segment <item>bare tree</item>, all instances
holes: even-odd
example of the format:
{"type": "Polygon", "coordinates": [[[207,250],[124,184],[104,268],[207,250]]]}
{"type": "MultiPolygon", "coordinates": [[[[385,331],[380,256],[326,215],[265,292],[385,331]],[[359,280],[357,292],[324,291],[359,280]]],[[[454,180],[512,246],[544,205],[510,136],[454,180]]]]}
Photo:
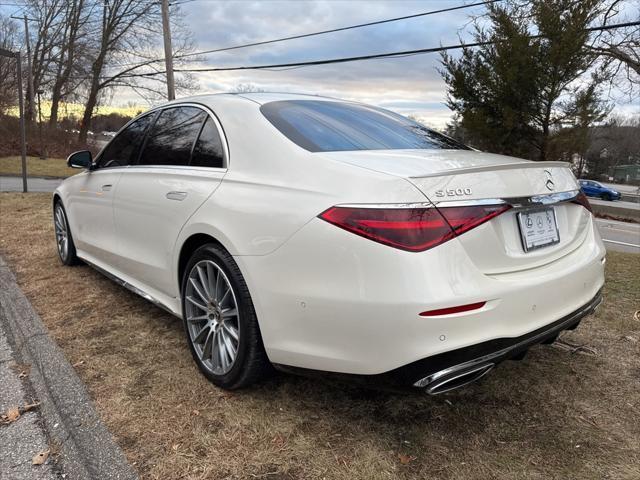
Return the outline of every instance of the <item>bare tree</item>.
{"type": "MultiPolygon", "coordinates": [[[[17,78],[15,60],[11,58],[0,56],[0,115],[6,114],[7,110],[16,104],[17,98],[17,78]]],[[[0,48],[12,51],[17,50],[18,39],[18,26],[14,21],[0,14],[0,48]]]]}
{"type": "MultiPolygon", "coordinates": [[[[631,98],[640,94],[640,26],[634,25],[616,29],[604,31],[595,36],[587,48],[589,52],[597,55],[601,61],[601,67],[607,74],[612,86],[619,89],[631,98]]],[[[608,25],[614,23],[623,23],[638,20],[638,9],[630,16],[624,12],[625,1],[620,0],[608,0],[603,2],[600,20],[603,25],[608,25]]],[[[636,7],[640,4],[635,0],[636,7]]]]}
{"type": "Polygon", "coordinates": [[[62,35],[62,41],[58,52],[54,79],[51,94],[51,112],[49,124],[53,128],[57,124],[59,107],[65,88],[71,92],[83,82],[84,67],[87,63],[81,61],[83,48],[86,49],[87,35],[86,28],[93,10],[92,5],[88,5],[86,0],[71,0],[66,3],[64,14],[64,29],[62,35]],[[78,74],[80,81],[71,77],[72,73],[78,74]]]}
{"type": "MultiPolygon", "coordinates": [[[[143,66],[156,73],[160,65],[157,44],[159,37],[160,13],[159,2],[152,0],[112,0],[103,4],[98,38],[94,50],[87,96],[79,136],[80,143],[86,141],[92,115],[101,95],[117,87],[128,87],[145,97],[145,92],[152,95],[160,95],[159,83],[164,82],[164,78],[153,78],[140,72],[143,66]]],[[[184,36],[177,38],[175,56],[189,51],[193,48],[189,38],[184,36]]],[[[177,87],[193,88],[194,84],[190,77],[185,76],[181,84],[177,83],[177,87]]]]}
{"type": "MultiPolygon", "coordinates": [[[[30,0],[26,5],[25,13],[31,23],[29,30],[30,34],[32,72],[34,93],[48,87],[52,79],[50,72],[56,61],[62,40],[63,24],[63,14],[65,6],[65,0],[50,0],[46,2],[34,0],[30,0]]],[[[32,95],[27,95],[26,112],[36,112],[36,106],[31,104],[32,95]]]]}

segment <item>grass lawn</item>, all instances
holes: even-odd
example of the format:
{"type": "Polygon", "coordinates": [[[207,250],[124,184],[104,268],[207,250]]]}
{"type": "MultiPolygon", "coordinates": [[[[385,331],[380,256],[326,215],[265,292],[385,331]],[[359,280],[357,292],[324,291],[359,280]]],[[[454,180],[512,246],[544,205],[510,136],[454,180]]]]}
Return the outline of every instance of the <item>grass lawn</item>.
{"type": "Polygon", "coordinates": [[[63,268],[56,257],[49,194],[4,194],[0,194],[0,252],[12,267],[20,285],[87,386],[100,414],[142,479],[182,479],[255,478],[278,479],[320,478],[333,479],[640,479],[640,322],[633,314],[640,309],[640,255],[608,253],[605,301],[597,314],[586,319],[576,331],[563,333],[561,345],[534,347],[522,362],[505,362],[481,382],[438,397],[370,391],[351,386],[280,375],[257,387],[229,394],[207,382],[191,360],[180,321],[86,267],[63,268]]]}
{"type": "MultiPolygon", "coordinates": [[[[66,159],[56,158],[50,158],[43,160],[38,157],[27,157],[27,174],[30,176],[46,176],[64,178],[71,176],[79,172],[80,170],[69,168],[66,163],[66,159]]],[[[8,174],[15,175],[21,175],[21,156],[0,157],[0,175],[8,174]]]]}

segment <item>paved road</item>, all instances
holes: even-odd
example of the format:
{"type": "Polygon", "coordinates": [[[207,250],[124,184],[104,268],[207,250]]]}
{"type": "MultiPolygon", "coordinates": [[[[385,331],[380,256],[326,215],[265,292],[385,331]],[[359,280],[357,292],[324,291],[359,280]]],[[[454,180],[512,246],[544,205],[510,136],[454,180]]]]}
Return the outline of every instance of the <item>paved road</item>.
{"type": "Polygon", "coordinates": [[[599,182],[603,185],[618,191],[622,193],[636,194],[640,194],[640,187],[634,185],[618,184],[599,182]]]}
{"type": "Polygon", "coordinates": [[[597,199],[590,197],[589,202],[593,204],[600,205],[616,207],[620,207],[632,209],[636,210],[640,210],[640,203],[625,201],[609,201],[597,199]]]}
{"type": "MultiPolygon", "coordinates": [[[[53,192],[62,181],[62,179],[49,179],[34,177],[30,177],[28,180],[28,190],[31,192],[53,192]]],[[[22,177],[6,176],[0,176],[0,191],[22,192],[22,177]]]]}
{"type": "Polygon", "coordinates": [[[16,406],[40,402],[36,410],[27,412],[8,425],[0,425],[0,480],[37,480],[62,479],[137,480],[137,476],[99,417],[83,383],[61,350],[49,336],[46,327],[18,286],[12,272],[0,255],[0,412],[16,406]],[[56,464],[32,466],[32,456],[50,447],[56,464]],[[30,366],[28,373],[23,368],[12,367],[17,363],[30,366]]]}
{"type": "MultiPolygon", "coordinates": [[[[43,465],[33,465],[32,460],[35,455],[51,450],[44,431],[43,431],[39,408],[24,413],[16,420],[6,425],[0,426],[0,478],[19,480],[48,480],[63,478],[61,472],[54,472],[50,461],[43,465]]],[[[36,399],[25,389],[25,381],[20,378],[21,372],[25,376],[27,371],[26,367],[18,368],[13,355],[13,351],[6,337],[3,327],[3,322],[0,322],[0,382],[2,386],[0,390],[0,414],[6,414],[11,409],[35,403],[36,399]]]]}
{"type": "Polygon", "coordinates": [[[596,219],[597,224],[605,245],[608,250],[636,253],[640,253],[640,224],[601,219],[596,219]]]}

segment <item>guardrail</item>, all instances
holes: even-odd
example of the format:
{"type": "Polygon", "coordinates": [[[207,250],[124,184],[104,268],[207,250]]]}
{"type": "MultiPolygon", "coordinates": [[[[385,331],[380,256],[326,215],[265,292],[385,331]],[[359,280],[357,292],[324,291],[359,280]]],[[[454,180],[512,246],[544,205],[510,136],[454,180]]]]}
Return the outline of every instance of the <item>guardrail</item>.
{"type": "Polygon", "coordinates": [[[634,207],[621,206],[615,202],[597,202],[590,201],[594,213],[597,215],[603,215],[613,217],[613,218],[627,220],[636,222],[640,222],[640,208],[634,207]]]}
{"type": "Polygon", "coordinates": [[[640,203],[640,195],[638,194],[626,193],[622,193],[621,196],[621,200],[624,201],[632,202],[636,203],[640,203]]]}

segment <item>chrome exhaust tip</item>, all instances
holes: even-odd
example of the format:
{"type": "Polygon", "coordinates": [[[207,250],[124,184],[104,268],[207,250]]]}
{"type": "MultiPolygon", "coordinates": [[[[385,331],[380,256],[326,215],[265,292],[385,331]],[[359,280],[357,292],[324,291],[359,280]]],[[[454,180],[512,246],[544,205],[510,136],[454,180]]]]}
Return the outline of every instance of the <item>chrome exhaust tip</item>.
{"type": "Polygon", "coordinates": [[[478,380],[488,373],[495,367],[495,363],[484,363],[471,368],[461,369],[447,369],[433,374],[414,383],[414,386],[424,388],[426,393],[430,395],[435,395],[451,391],[469,384],[478,380]]]}

